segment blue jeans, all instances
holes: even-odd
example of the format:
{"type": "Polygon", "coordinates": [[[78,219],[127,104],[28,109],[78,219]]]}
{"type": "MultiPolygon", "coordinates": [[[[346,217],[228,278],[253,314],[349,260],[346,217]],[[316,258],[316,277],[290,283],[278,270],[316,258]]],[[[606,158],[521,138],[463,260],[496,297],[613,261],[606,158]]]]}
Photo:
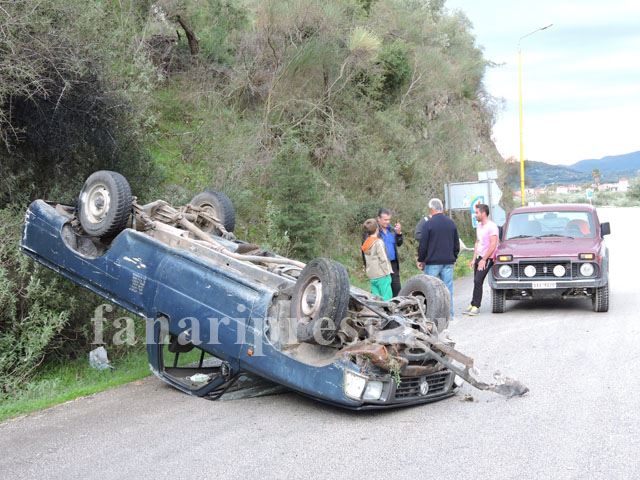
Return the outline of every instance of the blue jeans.
{"type": "Polygon", "coordinates": [[[450,295],[450,313],[452,318],[454,316],[453,301],[453,286],[454,264],[449,264],[447,265],[425,265],[424,272],[427,275],[431,276],[436,277],[443,281],[449,291],[450,295]]]}

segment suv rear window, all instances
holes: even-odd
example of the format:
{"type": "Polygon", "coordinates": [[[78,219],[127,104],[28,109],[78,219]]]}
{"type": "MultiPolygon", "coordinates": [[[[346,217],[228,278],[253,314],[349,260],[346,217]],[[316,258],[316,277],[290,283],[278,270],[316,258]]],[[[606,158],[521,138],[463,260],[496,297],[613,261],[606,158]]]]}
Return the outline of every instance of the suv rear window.
{"type": "Polygon", "coordinates": [[[563,236],[577,238],[593,238],[595,235],[595,227],[592,216],[589,212],[581,211],[550,211],[546,212],[536,212],[516,214],[512,215],[508,224],[505,239],[532,237],[553,236],[563,236]]]}

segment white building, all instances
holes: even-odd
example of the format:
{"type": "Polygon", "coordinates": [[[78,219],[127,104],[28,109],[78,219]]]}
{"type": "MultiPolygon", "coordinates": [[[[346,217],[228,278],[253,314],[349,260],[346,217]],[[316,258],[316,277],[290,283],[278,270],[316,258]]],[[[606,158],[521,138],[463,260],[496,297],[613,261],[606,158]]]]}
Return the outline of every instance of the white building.
{"type": "Polygon", "coordinates": [[[622,178],[616,183],[603,183],[598,186],[598,190],[601,191],[619,192],[623,193],[628,191],[629,187],[629,182],[627,178],[622,178]]]}

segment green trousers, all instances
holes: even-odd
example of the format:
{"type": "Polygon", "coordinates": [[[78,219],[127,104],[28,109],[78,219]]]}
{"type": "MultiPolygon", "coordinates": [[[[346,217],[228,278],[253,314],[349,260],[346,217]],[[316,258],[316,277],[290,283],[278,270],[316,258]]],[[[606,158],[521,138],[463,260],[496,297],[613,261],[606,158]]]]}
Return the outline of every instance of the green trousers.
{"type": "Polygon", "coordinates": [[[386,275],[386,276],[374,279],[370,279],[371,285],[371,294],[381,297],[385,301],[390,300],[393,296],[391,285],[391,275],[386,275]]]}

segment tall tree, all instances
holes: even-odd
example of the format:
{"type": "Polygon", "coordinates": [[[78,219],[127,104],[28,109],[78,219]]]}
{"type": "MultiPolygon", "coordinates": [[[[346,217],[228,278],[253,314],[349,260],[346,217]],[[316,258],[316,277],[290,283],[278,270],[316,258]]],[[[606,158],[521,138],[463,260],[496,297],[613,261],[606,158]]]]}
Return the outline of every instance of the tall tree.
{"type": "Polygon", "coordinates": [[[321,236],[325,228],[325,217],[319,206],[321,199],[318,181],[310,161],[310,156],[307,149],[293,141],[289,141],[280,150],[273,161],[271,169],[273,200],[278,211],[277,224],[280,233],[289,237],[294,255],[306,260],[310,259],[317,255],[323,240],[321,236]]]}

